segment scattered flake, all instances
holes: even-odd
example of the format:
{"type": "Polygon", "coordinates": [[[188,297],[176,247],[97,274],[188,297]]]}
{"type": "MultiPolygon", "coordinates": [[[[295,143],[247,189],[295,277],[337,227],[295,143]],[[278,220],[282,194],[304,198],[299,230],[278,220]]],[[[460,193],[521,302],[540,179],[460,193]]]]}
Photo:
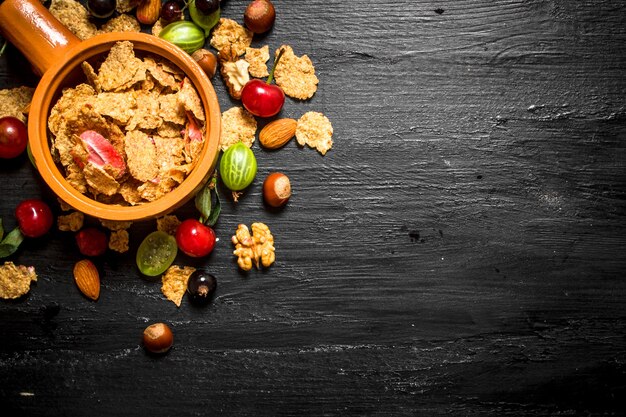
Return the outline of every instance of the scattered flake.
{"type": "Polygon", "coordinates": [[[100,219],[100,222],[102,226],[112,231],[116,231],[129,229],[131,227],[132,223],[133,222],[127,221],[117,221],[100,219]]]}
{"type": "Polygon", "coordinates": [[[88,39],[98,34],[99,32],[97,28],[89,19],[89,13],[85,7],[80,2],[73,0],[52,0],[49,9],[52,15],[56,18],[73,33],[82,40],[88,39]]]}
{"type": "Polygon", "coordinates": [[[313,64],[308,56],[297,57],[290,46],[284,45],[275,52],[277,56],[281,48],[285,50],[275,69],[274,76],[276,84],[282,88],[285,94],[293,98],[304,100],[312,97],[316,91],[319,81],[315,74],[315,70],[313,64]]]}
{"type": "Polygon", "coordinates": [[[141,3],[141,0],[117,0],[116,11],[120,13],[126,13],[132,10],[140,3],[141,3]]]}
{"type": "Polygon", "coordinates": [[[266,62],[269,60],[269,47],[270,46],[266,45],[261,48],[246,48],[245,59],[249,64],[248,71],[252,77],[260,78],[264,78],[269,76],[269,74],[266,62]]]}
{"type": "Polygon", "coordinates": [[[119,253],[126,253],[129,249],[129,234],[127,230],[118,230],[114,231],[110,234],[108,248],[119,253]]]}
{"type": "Polygon", "coordinates": [[[37,276],[34,267],[28,267],[20,265],[16,266],[13,262],[5,262],[3,266],[0,266],[0,298],[7,299],[16,299],[26,294],[30,289],[30,285],[32,281],[37,281],[37,276]]]}
{"type": "Polygon", "coordinates": [[[306,144],[311,147],[316,149],[323,155],[325,155],[327,151],[331,149],[333,143],[332,138],[333,132],[333,128],[328,118],[320,112],[307,112],[298,120],[296,130],[296,137],[298,144],[302,146],[306,144]]]}
{"type": "Polygon", "coordinates": [[[187,288],[187,282],[189,277],[195,270],[195,268],[186,266],[181,268],[173,264],[165,273],[162,277],[162,285],[161,290],[167,299],[175,303],[178,308],[180,306],[183,296],[187,288]]]}
{"type": "Polygon", "coordinates": [[[16,88],[0,90],[0,117],[11,116],[16,117],[26,123],[25,110],[30,104],[34,92],[34,88],[26,87],[18,87],[16,88]]]}
{"type": "Polygon", "coordinates": [[[127,132],[125,140],[125,148],[127,159],[127,166],[132,176],[136,179],[143,182],[152,180],[157,176],[158,170],[158,164],[155,144],[147,134],[138,130],[127,132]]]}
{"type": "Polygon", "coordinates": [[[102,31],[106,33],[115,32],[140,32],[141,28],[140,24],[135,17],[128,14],[120,14],[120,15],[107,21],[102,27],[102,31]]]}
{"type": "Polygon", "coordinates": [[[167,25],[163,20],[164,19],[158,19],[154,24],[151,29],[151,32],[153,36],[157,36],[158,37],[163,28],[163,27],[167,25]]]}
{"type": "Polygon", "coordinates": [[[81,212],[73,212],[67,215],[62,215],[58,216],[57,221],[58,229],[61,231],[68,231],[75,232],[79,230],[83,227],[84,221],[84,214],[81,212]]]}
{"type": "Polygon", "coordinates": [[[249,47],[252,41],[253,33],[233,20],[225,18],[220,18],[219,22],[213,30],[210,44],[218,51],[227,46],[231,46],[238,57],[242,55],[246,52],[246,48],[249,47]]]}
{"type": "Polygon", "coordinates": [[[221,150],[224,151],[230,146],[240,141],[247,145],[246,146],[251,147],[254,141],[257,128],[257,122],[253,115],[243,108],[241,107],[232,107],[232,108],[222,113],[222,129],[220,141],[221,150]]]}
{"type": "Polygon", "coordinates": [[[167,215],[157,219],[157,230],[162,231],[170,235],[175,236],[177,228],[182,223],[175,215],[167,215]]]}

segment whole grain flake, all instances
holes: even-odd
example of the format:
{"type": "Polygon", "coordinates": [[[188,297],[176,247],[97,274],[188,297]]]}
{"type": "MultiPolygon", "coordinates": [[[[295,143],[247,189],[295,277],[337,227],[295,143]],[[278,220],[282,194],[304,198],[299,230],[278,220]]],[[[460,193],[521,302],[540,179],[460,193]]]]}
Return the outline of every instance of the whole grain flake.
{"type": "Polygon", "coordinates": [[[31,101],[34,92],[34,88],[22,86],[24,87],[20,87],[0,90],[0,117],[11,116],[18,118],[24,122],[26,121],[25,112],[31,101]]]}
{"type": "Polygon", "coordinates": [[[79,2],[75,0],[52,0],[49,9],[52,15],[56,18],[73,33],[82,40],[88,39],[98,34],[99,32],[96,26],[90,22],[89,13],[85,7],[79,2]]]}
{"type": "Polygon", "coordinates": [[[28,267],[20,265],[16,265],[12,262],[5,262],[4,265],[0,266],[0,298],[7,299],[15,299],[20,297],[29,292],[31,283],[33,281],[37,281],[37,276],[34,267],[28,267]]]}
{"type": "Polygon", "coordinates": [[[296,137],[298,144],[302,146],[307,145],[318,150],[323,155],[332,148],[333,143],[332,138],[333,132],[333,128],[331,123],[327,117],[321,113],[312,111],[304,114],[297,122],[296,133],[296,137]]]}
{"type": "Polygon", "coordinates": [[[298,58],[291,47],[287,45],[282,45],[275,53],[276,56],[283,49],[283,54],[275,69],[274,76],[276,84],[281,87],[285,94],[293,98],[304,100],[311,98],[316,92],[319,81],[315,73],[315,69],[311,60],[306,54],[298,58]]]}
{"type": "Polygon", "coordinates": [[[250,46],[252,41],[253,33],[233,20],[225,18],[220,18],[219,22],[213,30],[210,43],[215,49],[219,51],[226,47],[231,46],[237,56],[241,56],[246,52],[246,48],[250,46]]]}
{"type": "Polygon", "coordinates": [[[177,307],[180,307],[181,302],[187,287],[187,283],[190,275],[196,270],[195,268],[186,266],[182,268],[176,265],[171,265],[162,277],[162,285],[161,290],[167,299],[175,303],[177,307]]]}
{"type": "Polygon", "coordinates": [[[241,141],[247,146],[251,147],[255,139],[257,127],[257,122],[253,115],[243,108],[236,106],[222,113],[222,127],[220,143],[221,150],[224,151],[231,145],[241,141]]]}
{"type": "Polygon", "coordinates": [[[269,60],[269,47],[270,46],[266,45],[261,48],[246,48],[245,60],[250,64],[248,70],[251,76],[258,78],[264,78],[269,76],[269,74],[266,62],[269,60]]]}

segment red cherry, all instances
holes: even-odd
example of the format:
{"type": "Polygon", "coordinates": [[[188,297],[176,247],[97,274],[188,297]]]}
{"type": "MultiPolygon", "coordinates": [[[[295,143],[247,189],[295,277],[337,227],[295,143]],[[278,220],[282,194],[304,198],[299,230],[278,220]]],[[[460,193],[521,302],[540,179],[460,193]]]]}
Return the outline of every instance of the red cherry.
{"type": "Polygon", "coordinates": [[[11,116],[9,116],[0,118],[0,158],[8,159],[17,157],[25,150],[28,140],[28,135],[26,125],[21,120],[11,116]]]}
{"type": "Polygon", "coordinates": [[[285,99],[285,95],[281,88],[275,85],[267,84],[261,80],[257,79],[252,79],[244,87],[241,94],[241,99],[244,106],[249,112],[258,117],[270,117],[275,115],[280,112],[284,104],[285,99]]]}
{"type": "Polygon", "coordinates": [[[94,227],[89,227],[79,231],[75,237],[80,253],[86,256],[95,257],[104,254],[108,245],[108,239],[106,233],[99,229],[94,227]]]}
{"type": "Polygon", "coordinates": [[[179,249],[189,256],[194,257],[202,257],[208,255],[213,249],[215,245],[216,237],[213,229],[205,225],[194,219],[187,219],[180,224],[176,233],[176,239],[179,249]]]}
{"type": "Polygon", "coordinates": [[[247,82],[242,90],[241,97],[242,103],[247,110],[254,115],[260,117],[270,117],[275,115],[280,112],[284,104],[285,99],[285,95],[283,91],[280,87],[271,84],[274,72],[278,62],[283,54],[284,49],[281,49],[278,54],[274,62],[272,69],[266,83],[258,79],[253,79],[247,82]]]}
{"type": "Polygon", "coordinates": [[[53,215],[48,205],[43,201],[36,199],[28,199],[19,203],[15,211],[15,215],[20,229],[23,235],[33,238],[40,237],[49,231],[53,223],[53,215]]]}

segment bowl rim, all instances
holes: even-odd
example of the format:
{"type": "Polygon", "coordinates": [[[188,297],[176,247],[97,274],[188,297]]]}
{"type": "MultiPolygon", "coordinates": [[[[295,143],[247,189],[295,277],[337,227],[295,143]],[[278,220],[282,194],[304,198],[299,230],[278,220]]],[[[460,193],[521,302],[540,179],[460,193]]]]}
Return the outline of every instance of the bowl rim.
{"type": "Polygon", "coordinates": [[[144,33],[124,32],[102,34],[81,42],[67,53],[64,59],[51,66],[43,75],[34,93],[28,122],[29,143],[36,167],[46,183],[59,198],[77,210],[91,216],[106,220],[137,221],[158,217],[177,209],[188,201],[206,182],[216,166],[219,149],[219,142],[221,131],[221,112],[215,91],[207,75],[189,54],[174,45],[155,36],[144,33]],[[198,92],[204,106],[206,122],[205,143],[197,158],[196,165],[181,184],[168,194],[154,201],[132,206],[100,203],[81,193],[70,185],[52,158],[48,133],[48,115],[53,105],[52,100],[70,73],[84,61],[106,52],[118,41],[131,41],[137,50],[154,54],[166,59],[180,68],[191,81],[198,92]]]}

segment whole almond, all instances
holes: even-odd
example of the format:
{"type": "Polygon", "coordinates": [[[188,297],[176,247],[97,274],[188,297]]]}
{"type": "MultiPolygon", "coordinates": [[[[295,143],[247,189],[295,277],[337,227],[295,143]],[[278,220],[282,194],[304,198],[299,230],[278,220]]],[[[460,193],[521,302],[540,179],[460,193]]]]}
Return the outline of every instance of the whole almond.
{"type": "Polygon", "coordinates": [[[99,298],[100,288],[100,280],[98,271],[95,265],[89,260],[85,259],[76,263],[73,270],[75,281],[80,291],[87,297],[93,300],[97,300],[99,298]]]}
{"type": "Polygon", "coordinates": [[[275,120],[266,125],[261,131],[259,135],[259,140],[262,146],[269,149],[276,149],[286,144],[295,134],[297,124],[297,120],[286,118],[275,120]]]}
{"type": "Polygon", "coordinates": [[[146,25],[152,25],[159,19],[162,5],[161,0],[143,0],[138,6],[136,10],[136,17],[139,22],[146,25]]]}

